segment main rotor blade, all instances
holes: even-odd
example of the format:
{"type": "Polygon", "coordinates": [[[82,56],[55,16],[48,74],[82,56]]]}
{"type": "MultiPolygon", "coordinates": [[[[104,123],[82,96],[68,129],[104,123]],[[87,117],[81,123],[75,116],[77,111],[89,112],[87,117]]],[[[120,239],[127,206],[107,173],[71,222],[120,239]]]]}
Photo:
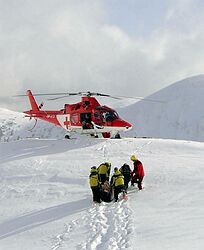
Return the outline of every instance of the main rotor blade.
{"type": "Polygon", "coordinates": [[[121,99],[121,97],[111,96],[113,95],[104,94],[100,93],[90,92],[91,95],[99,96],[112,98],[115,99],[121,99]]]}
{"type": "MultiPolygon", "coordinates": [[[[36,94],[31,94],[34,96],[51,96],[60,95],[64,95],[71,96],[80,94],[78,93],[66,93],[62,92],[64,93],[50,93],[36,94]]],[[[24,97],[28,95],[26,94],[22,94],[20,95],[16,95],[12,97],[24,97]]]]}
{"type": "Polygon", "coordinates": [[[63,96],[52,98],[51,98],[46,99],[50,101],[55,100],[62,99],[70,96],[66,95],[65,95],[63,96]]]}
{"type": "Polygon", "coordinates": [[[156,102],[161,103],[165,103],[165,101],[158,100],[146,98],[144,97],[136,97],[124,96],[120,96],[118,97],[125,98],[134,99],[143,101],[156,102]]]}
{"type": "MultiPolygon", "coordinates": [[[[85,96],[89,97],[94,96],[107,97],[120,100],[126,98],[134,99],[143,101],[156,102],[161,103],[165,103],[165,101],[158,100],[147,98],[142,97],[118,96],[114,96],[112,95],[95,92],[88,91],[86,92],[81,92],[67,93],[63,92],[59,93],[53,93],[33,94],[33,96],[59,96],[55,98],[50,98],[47,100],[56,100],[71,96],[85,96]]],[[[17,95],[13,97],[23,97],[28,96],[25,94],[23,95],[17,95]]]]}

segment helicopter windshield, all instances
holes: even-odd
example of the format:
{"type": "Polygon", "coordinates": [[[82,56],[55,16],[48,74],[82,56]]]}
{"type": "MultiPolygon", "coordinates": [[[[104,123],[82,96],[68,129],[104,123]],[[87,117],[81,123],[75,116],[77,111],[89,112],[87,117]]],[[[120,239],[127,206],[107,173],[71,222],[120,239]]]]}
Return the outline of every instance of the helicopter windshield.
{"type": "Polygon", "coordinates": [[[102,115],[106,123],[107,122],[111,122],[115,120],[116,119],[118,119],[118,115],[116,111],[103,111],[102,115]]]}

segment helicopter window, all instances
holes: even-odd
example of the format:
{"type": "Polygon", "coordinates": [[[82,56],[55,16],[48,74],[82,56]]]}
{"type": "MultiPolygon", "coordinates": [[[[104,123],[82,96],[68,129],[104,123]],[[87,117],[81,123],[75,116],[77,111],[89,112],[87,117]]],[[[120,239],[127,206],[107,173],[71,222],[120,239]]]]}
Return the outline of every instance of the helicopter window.
{"type": "Polygon", "coordinates": [[[96,106],[95,109],[100,110],[103,108],[100,106],[96,106]]]}
{"type": "Polygon", "coordinates": [[[118,114],[114,111],[106,111],[102,113],[103,117],[106,122],[111,122],[118,118],[118,114]]]}
{"type": "Polygon", "coordinates": [[[89,108],[90,102],[88,101],[84,101],[83,103],[83,107],[84,109],[88,109],[89,108]]]}
{"type": "Polygon", "coordinates": [[[78,114],[72,114],[71,116],[71,120],[73,124],[77,124],[79,121],[79,119],[78,114]]]}
{"type": "Polygon", "coordinates": [[[99,118],[99,116],[100,116],[98,112],[95,112],[94,115],[95,118],[99,118]]]}
{"type": "Polygon", "coordinates": [[[84,101],[85,106],[86,105],[90,105],[90,102],[88,101],[84,101]]]}
{"type": "Polygon", "coordinates": [[[115,111],[113,112],[115,117],[118,118],[119,118],[119,116],[117,112],[115,111]]]}

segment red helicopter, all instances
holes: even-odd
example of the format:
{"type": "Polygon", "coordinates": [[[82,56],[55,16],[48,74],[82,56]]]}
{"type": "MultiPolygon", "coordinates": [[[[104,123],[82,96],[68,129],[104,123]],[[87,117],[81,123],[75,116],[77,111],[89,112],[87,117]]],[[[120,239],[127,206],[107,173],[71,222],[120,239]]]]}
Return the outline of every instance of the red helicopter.
{"type": "MultiPolygon", "coordinates": [[[[116,99],[120,99],[119,98],[104,94],[90,92],[66,93],[42,94],[37,94],[33,95],[31,90],[27,90],[26,95],[29,99],[32,109],[24,112],[26,115],[26,117],[34,118],[37,124],[37,118],[54,124],[63,128],[67,131],[65,138],[70,139],[70,132],[78,132],[82,134],[87,134],[96,137],[100,135],[105,138],[120,138],[120,132],[130,130],[133,126],[128,122],[121,119],[118,115],[116,111],[106,106],[101,106],[94,96],[100,96],[111,97],[116,99]],[[59,110],[41,110],[43,104],[38,105],[34,97],[35,96],[42,96],[44,95],[64,95],[62,96],[53,98],[48,100],[54,100],[69,96],[81,96],[81,101],[77,103],[73,104],[65,104],[63,109],[59,110]]],[[[25,96],[24,94],[19,96],[25,96]]]]}

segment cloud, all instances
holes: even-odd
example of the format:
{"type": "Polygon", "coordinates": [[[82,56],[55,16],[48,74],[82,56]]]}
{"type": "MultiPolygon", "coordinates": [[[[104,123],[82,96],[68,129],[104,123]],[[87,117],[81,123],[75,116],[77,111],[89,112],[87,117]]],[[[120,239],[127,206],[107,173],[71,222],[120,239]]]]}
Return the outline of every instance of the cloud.
{"type": "MultiPolygon", "coordinates": [[[[1,1],[0,20],[0,85],[1,89],[0,102],[6,103],[5,97],[31,89],[35,92],[85,91],[90,90],[113,94],[138,95],[147,95],[175,81],[188,76],[203,73],[204,60],[203,9],[201,1],[182,0],[178,1],[168,1],[166,12],[162,15],[160,24],[152,28],[147,35],[143,36],[137,34],[133,35],[116,23],[112,22],[108,14],[113,12],[104,1],[96,0],[89,0],[85,1],[73,0],[15,1],[1,1]]],[[[152,20],[145,16],[150,24],[152,20]]]]}

